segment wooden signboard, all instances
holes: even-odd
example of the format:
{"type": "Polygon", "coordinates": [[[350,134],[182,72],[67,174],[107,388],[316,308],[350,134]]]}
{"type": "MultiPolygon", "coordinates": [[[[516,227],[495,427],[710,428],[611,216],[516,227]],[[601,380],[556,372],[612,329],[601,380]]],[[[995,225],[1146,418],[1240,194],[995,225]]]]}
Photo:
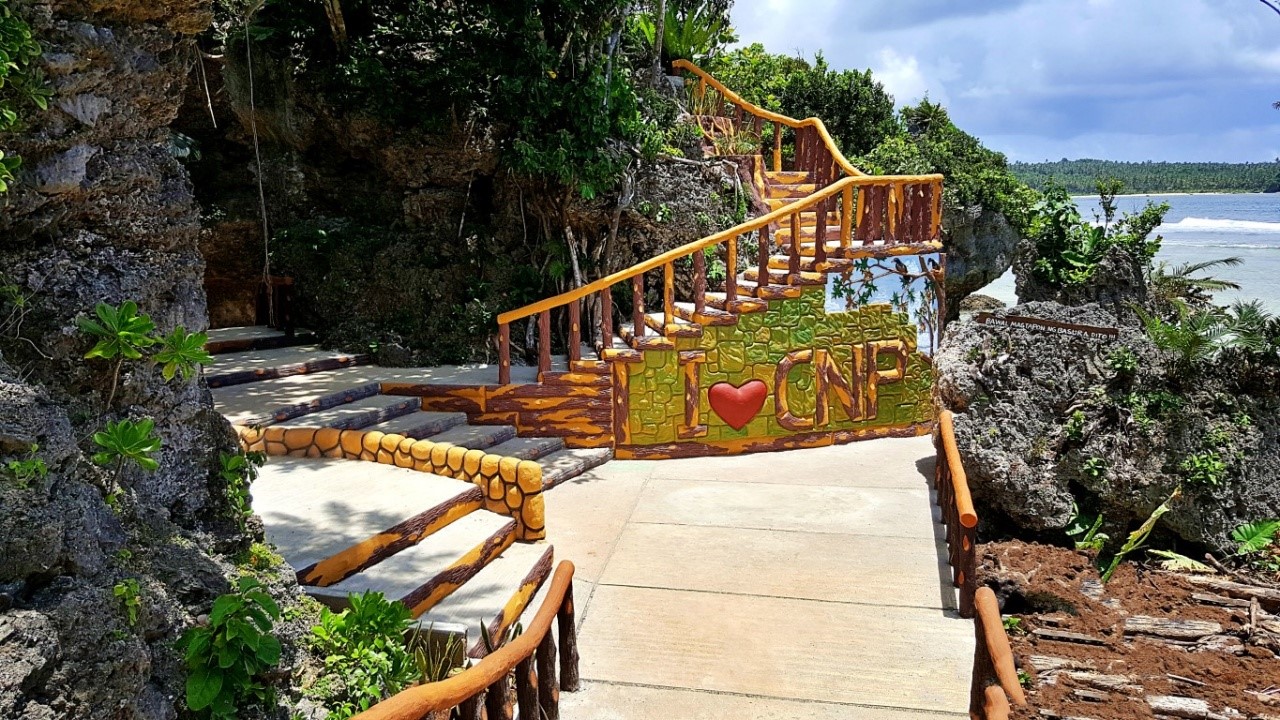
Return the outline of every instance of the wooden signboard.
{"type": "Polygon", "coordinates": [[[979,324],[1008,327],[1022,326],[1056,334],[1066,335],[1098,340],[1112,340],[1118,337],[1120,331],[1116,328],[1074,324],[1032,317],[1011,315],[1002,317],[995,316],[989,313],[978,313],[974,318],[979,324]]]}

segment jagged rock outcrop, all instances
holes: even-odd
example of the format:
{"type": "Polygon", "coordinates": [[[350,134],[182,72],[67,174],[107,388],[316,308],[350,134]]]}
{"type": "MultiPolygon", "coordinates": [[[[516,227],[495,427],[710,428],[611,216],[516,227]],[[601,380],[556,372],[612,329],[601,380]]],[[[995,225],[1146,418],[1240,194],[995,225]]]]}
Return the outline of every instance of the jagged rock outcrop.
{"type": "MultiPolygon", "coordinates": [[[[166,381],[148,361],[124,363],[114,401],[107,407],[113,364],[82,357],[92,344],[77,327],[77,319],[91,313],[95,304],[135,301],[163,332],[180,325],[195,331],[206,326],[202,260],[197,247],[200,225],[185,171],[171,150],[170,124],[176,114],[193,50],[190,37],[210,24],[209,0],[103,0],[50,3],[20,0],[9,5],[32,26],[55,97],[46,113],[24,105],[22,130],[5,136],[5,148],[25,159],[16,184],[0,198],[0,480],[0,717],[26,720],[62,718],[176,718],[182,713],[186,673],[173,642],[242,571],[229,558],[255,539],[232,519],[224,481],[218,477],[219,453],[236,449],[234,437],[199,382],[166,381]],[[109,469],[92,462],[93,433],[119,418],[152,418],[163,444],[155,472],[128,465],[109,469]],[[136,617],[131,616],[116,588],[126,581],[138,583],[136,617]],[[9,464],[39,460],[48,471],[22,473],[9,464]]],[[[260,569],[284,605],[297,605],[300,597],[290,570],[260,569]]],[[[290,641],[285,666],[303,661],[290,641]]],[[[261,716],[263,711],[246,709],[241,717],[261,716]]]]}
{"type": "Polygon", "coordinates": [[[943,220],[947,261],[946,294],[948,319],[953,320],[959,318],[960,304],[963,299],[999,278],[1011,267],[1020,238],[1018,232],[1001,213],[994,209],[977,206],[945,209],[943,220]]]}
{"type": "Polygon", "coordinates": [[[1185,540],[1219,549],[1234,549],[1229,533],[1240,524],[1280,515],[1280,369],[1251,364],[1229,354],[1190,373],[1177,367],[1174,357],[1156,348],[1139,328],[1123,322],[1096,304],[1071,307],[1051,302],[1032,302],[992,313],[999,317],[1019,315],[1070,323],[1119,328],[1114,341],[1058,334],[1024,326],[983,325],[972,322],[952,323],[936,360],[938,397],[943,406],[955,412],[957,441],[973,493],[990,520],[1007,523],[1024,532],[1060,535],[1070,523],[1075,503],[1089,512],[1102,512],[1112,538],[1121,539],[1181,485],[1183,493],[1161,524],[1185,540]],[[1220,461],[1220,472],[1194,470],[1220,461]]]}

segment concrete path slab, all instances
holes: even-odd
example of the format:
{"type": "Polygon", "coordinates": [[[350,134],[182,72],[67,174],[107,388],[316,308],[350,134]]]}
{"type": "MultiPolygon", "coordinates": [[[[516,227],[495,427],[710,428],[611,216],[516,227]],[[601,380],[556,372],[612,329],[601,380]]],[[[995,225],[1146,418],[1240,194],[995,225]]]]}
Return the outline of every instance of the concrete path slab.
{"type": "Polygon", "coordinates": [[[891,541],[892,552],[886,552],[886,540],[880,537],[697,526],[631,524],[626,527],[600,580],[604,584],[853,603],[941,609],[956,609],[955,589],[942,583],[951,574],[945,558],[945,545],[929,538],[902,538],[891,541]],[[896,578],[896,582],[886,583],[885,578],[896,578]]]}
{"type": "Polygon", "coordinates": [[[866,534],[881,537],[935,538],[934,515],[928,491],[924,486],[915,489],[852,488],[846,487],[779,485],[756,483],[737,484],[719,481],[669,480],[652,479],[646,488],[631,522],[733,527],[838,534],[866,534]]]}
{"type": "Polygon", "coordinates": [[[595,590],[581,632],[581,673],[587,679],[841,703],[940,711],[967,707],[973,628],[971,621],[941,617],[938,610],[879,606],[602,585],[595,590]]]}
{"type": "Polygon", "coordinates": [[[905,710],[880,707],[778,699],[753,695],[740,695],[587,681],[579,692],[561,694],[560,699],[561,717],[597,720],[721,720],[728,718],[740,720],[949,720],[968,717],[966,712],[939,713],[905,710]]]}

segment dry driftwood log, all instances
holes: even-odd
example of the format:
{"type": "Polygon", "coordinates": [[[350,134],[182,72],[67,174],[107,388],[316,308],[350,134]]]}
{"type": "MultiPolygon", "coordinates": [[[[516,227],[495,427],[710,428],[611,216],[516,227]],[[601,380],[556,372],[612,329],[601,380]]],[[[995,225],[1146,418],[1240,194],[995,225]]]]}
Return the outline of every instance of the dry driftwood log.
{"type": "Polygon", "coordinates": [[[1260,604],[1269,610],[1274,611],[1280,608],[1280,589],[1276,589],[1244,584],[1207,576],[1193,575],[1183,575],[1184,579],[1194,584],[1210,588],[1234,597],[1248,599],[1257,598],[1260,604]]]}
{"type": "Polygon", "coordinates": [[[1106,640],[1085,634],[1048,628],[1037,628],[1032,630],[1032,634],[1042,639],[1093,645],[1107,645],[1106,640]]]}
{"type": "Polygon", "coordinates": [[[1198,699],[1176,696],[1147,696],[1147,701],[1153,712],[1193,720],[1232,720],[1228,716],[1213,712],[1207,702],[1198,699]]]}
{"type": "Polygon", "coordinates": [[[1143,634],[1178,640],[1197,640],[1210,635],[1221,633],[1223,628],[1219,623],[1194,620],[1166,619],[1138,615],[1129,617],[1125,621],[1124,629],[1126,634],[1143,634]]]}

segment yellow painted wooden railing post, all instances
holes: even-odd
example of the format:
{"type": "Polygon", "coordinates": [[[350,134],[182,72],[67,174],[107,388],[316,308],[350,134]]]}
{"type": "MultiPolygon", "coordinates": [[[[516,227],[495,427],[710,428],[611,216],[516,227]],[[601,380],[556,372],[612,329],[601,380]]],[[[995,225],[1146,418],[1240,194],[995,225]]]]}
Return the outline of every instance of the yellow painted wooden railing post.
{"type": "Polygon", "coordinates": [[[664,310],[664,329],[674,323],[674,305],[675,301],[674,290],[674,262],[669,262],[664,265],[664,281],[663,288],[664,310]]]}
{"type": "Polygon", "coordinates": [[[846,187],[842,192],[841,204],[842,203],[841,219],[840,242],[842,248],[848,248],[851,242],[853,211],[853,187],[846,187]]]}

